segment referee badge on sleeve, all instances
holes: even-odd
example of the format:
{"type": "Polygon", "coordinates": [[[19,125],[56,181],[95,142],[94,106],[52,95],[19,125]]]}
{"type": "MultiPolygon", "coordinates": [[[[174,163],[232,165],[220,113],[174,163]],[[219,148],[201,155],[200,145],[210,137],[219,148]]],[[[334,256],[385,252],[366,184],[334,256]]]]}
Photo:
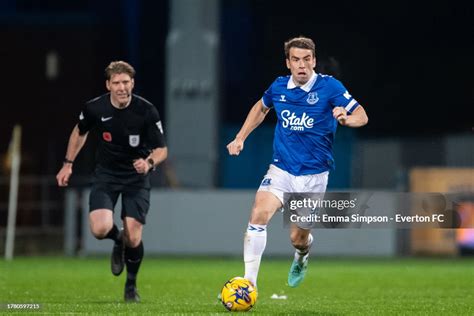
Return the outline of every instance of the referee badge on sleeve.
{"type": "Polygon", "coordinates": [[[129,143],[131,147],[137,147],[139,145],[140,141],[140,135],[129,135],[129,143]]]}
{"type": "Polygon", "coordinates": [[[156,125],[159,130],[161,133],[162,134],[164,134],[163,130],[162,123],[163,122],[160,121],[156,122],[156,125]]]}

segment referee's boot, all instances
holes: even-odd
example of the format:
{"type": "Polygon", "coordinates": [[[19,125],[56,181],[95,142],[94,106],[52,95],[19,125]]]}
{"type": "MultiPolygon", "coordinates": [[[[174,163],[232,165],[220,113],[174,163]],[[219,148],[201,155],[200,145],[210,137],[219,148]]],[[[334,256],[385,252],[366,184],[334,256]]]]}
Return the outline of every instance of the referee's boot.
{"type": "Polygon", "coordinates": [[[295,260],[294,260],[290,268],[290,270],[288,276],[288,285],[293,288],[298,286],[303,280],[306,274],[308,265],[309,257],[307,254],[302,262],[295,260]]]}
{"type": "Polygon", "coordinates": [[[113,275],[118,276],[121,274],[124,269],[124,248],[125,250],[124,243],[125,245],[123,238],[124,233],[123,228],[120,230],[119,237],[119,241],[114,243],[114,244],[111,256],[111,270],[113,275]]]}
{"type": "Polygon", "coordinates": [[[139,303],[140,301],[140,297],[138,293],[136,285],[132,284],[133,285],[127,285],[125,286],[124,297],[125,302],[135,303],[139,303]]]}

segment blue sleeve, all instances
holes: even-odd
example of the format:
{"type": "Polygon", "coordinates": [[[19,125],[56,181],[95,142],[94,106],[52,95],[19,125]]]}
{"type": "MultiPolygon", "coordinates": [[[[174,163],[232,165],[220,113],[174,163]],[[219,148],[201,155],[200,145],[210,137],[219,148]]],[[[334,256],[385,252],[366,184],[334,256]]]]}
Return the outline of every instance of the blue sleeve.
{"type": "Polygon", "coordinates": [[[262,97],[262,101],[264,106],[267,108],[272,108],[273,106],[273,94],[272,90],[273,86],[273,82],[272,85],[265,91],[262,97]]]}
{"type": "Polygon", "coordinates": [[[330,87],[332,90],[331,94],[330,103],[335,107],[344,107],[348,113],[352,113],[352,111],[356,109],[359,104],[351,95],[341,82],[335,78],[331,78],[329,82],[330,87]]]}

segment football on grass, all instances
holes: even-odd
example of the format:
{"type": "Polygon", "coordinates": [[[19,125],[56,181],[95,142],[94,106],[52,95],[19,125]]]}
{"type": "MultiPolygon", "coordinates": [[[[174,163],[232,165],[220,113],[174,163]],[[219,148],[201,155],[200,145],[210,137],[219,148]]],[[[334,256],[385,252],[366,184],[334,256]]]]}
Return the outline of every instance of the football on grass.
{"type": "Polygon", "coordinates": [[[244,278],[240,277],[234,277],[225,283],[222,289],[221,294],[221,300],[225,308],[230,311],[248,311],[255,305],[257,297],[257,290],[250,281],[244,278]]]}

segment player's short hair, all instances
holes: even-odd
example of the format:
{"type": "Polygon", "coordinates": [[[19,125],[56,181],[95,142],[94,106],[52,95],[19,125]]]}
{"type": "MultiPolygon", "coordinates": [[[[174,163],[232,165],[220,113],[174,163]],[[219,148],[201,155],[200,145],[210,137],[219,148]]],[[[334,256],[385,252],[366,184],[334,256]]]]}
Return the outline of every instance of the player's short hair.
{"type": "Polygon", "coordinates": [[[313,40],[309,38],[303,36],[299,36],[299,37],[292,38],[285,42],[284,45],[284,49],[286,58],[289,59],[289,52],[292,47],[304,49],[308,49],[312,51],[313,57],[315,57],[315,44],[313,40]]]}
{"type": "Polygon", "coordinates": [[[131,65],[126,62],[122,61],[113,61],[106,67],[105,72],[105,76],[107,80],[111,80],[109,79],[115,74],[123,74],[121,73],[127,74],[133,79],[135,75],[135,70],[131,65]]]}

